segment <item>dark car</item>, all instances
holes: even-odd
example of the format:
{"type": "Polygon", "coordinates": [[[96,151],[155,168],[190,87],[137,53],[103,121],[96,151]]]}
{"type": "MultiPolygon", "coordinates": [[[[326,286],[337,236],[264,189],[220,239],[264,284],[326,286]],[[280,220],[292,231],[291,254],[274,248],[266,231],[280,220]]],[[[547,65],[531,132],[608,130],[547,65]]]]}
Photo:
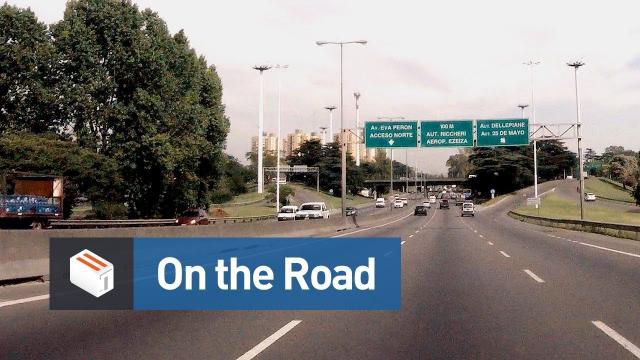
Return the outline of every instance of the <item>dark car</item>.
{"type": "Polygon", "coordinates": [[[428,212],[427,207],[422,205],[415,206],[414,215],[417,216],[419,215],[426,216],[428,212]]]}
{"type": "Polygon", "coordinates": [[[184,212],[177,220],[178,225],[209,225],[209,220],[206,212],[202,209],[192,209],[184,212]]]}
{"type": "Polygon", "coordinates": [[[357,208],[353,207],[346,207],[345,212],[347,217],[348,216],[355,216],[359,213],[358,212],[357,208]]]}
{"type": "Polygon", "coordinates": [[[449,200],[447,199],[441,199],[439,207],[441,209],[449,209],[449,200]]]}

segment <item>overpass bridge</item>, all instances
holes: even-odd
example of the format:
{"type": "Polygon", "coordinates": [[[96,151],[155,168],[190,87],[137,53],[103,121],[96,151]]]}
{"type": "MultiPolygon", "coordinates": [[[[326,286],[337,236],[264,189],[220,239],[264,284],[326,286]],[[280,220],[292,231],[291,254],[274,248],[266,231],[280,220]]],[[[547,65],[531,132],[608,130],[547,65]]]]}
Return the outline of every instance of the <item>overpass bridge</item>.
{"type": "MultiPolygon", "coordinates": [[[[416,178],[409,178],[408,183],[409,187],[421,186],[454,185],[462,185],[469,179],[465,178],[434,178],[418,179],[416,183],[416,178]]],[[[364,181],[365,185],[374,188],[381,186],[390,186],[390,179],[372,179],[364,181]]],[[[407,185],[407,178],[399,178],[393,180],[393,187],[397,190],[401,189],[407,185]]]]}

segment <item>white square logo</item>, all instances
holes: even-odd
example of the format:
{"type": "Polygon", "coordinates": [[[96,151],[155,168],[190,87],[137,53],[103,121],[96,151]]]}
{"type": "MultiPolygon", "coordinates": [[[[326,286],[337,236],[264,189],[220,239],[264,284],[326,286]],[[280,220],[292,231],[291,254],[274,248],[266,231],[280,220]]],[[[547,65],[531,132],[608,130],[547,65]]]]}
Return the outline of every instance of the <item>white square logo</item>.
{"type": "Polygon", "coordinates": [[[85,249],[73,256],[69,260],[70,278],[70,282],[96,297],[100,297],[114,288],[114,269],[113,264],[89,250],[85,249]]]}

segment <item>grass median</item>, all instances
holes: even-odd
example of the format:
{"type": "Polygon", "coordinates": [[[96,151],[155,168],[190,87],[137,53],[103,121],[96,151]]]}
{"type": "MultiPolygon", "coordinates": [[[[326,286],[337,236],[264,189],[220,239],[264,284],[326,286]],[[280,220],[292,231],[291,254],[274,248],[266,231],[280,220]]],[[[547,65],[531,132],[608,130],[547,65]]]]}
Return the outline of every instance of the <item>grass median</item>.
{"type": "MultiPolygon", "coordinates": [[[[520,214],[544,217],[558,219],[580,219],[580,209],[578,201],[574,201],[563,198],[555,194],[550,194],[542,199],[541,205],[539,210],[532,206],[523,206],[516,209],[515,212],[520,214]]],[[[598,222],[640,225],[640,208],[626,211],[620,210],[598,205],[597,203],[587,202],[584,208],[585,220],[598,222]]]]}
{"type": "Polygon", "coordinates": [[[635,200],[632,195],[631,191],[626,191],[614,185],[604,181],[599,178],[591,177],[585,180],[585,188],[586,192],[592,192],[598,197],[624,202],[635,203],[635,200]]]}

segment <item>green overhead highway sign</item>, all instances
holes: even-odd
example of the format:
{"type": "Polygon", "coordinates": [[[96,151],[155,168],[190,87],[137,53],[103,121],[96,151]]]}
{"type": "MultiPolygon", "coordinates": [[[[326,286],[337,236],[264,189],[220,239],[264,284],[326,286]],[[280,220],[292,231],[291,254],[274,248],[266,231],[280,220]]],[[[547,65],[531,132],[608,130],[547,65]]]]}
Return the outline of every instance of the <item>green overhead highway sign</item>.
{"type": "Polygon", "coordinates": [[[417,125],[417,121],[367,121],[365,124],[365,144],[367,148],[402,148],[417,147],[417,140],[418,136],[417,125]]]}
{"type": "Polygon", "coordinates": [[[528,119],[489,119],[487,120],[476,120],[477,142],[476,144],[478,147],[509,146],[529,145],[529,132],[528,119]]]}
{"type": "Polygon", "coordinates": [[[452,120],[450,121],[421,121],[421,147],[473,147],[473,120],[452,120]]]}

